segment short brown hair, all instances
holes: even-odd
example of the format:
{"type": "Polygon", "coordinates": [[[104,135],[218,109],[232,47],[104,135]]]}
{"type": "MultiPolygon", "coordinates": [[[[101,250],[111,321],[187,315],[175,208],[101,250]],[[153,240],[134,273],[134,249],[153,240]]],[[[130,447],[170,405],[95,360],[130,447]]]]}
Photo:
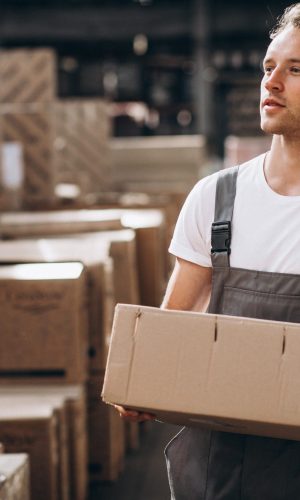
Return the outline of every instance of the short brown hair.
{"type": "Polygon", "coordinates": [[[278,20],[275,26],[270,33],[270,38],[273,39],[279,34],[286,28],[290,26],[297,28],[300,28],[300,3],[297,3],[290,6],[285,9],[283,14],[278,20]]]}

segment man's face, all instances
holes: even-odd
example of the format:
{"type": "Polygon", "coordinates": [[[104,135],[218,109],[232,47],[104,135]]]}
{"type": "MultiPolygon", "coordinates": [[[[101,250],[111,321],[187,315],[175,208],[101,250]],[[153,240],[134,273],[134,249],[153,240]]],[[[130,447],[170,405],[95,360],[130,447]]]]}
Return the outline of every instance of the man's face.
{"type": "Polygon", "coordinates": [[[261,101],[260,105],[261,121],[261,128],[267,133],[282,135],[289,137],[300,137],[300,29],[288,27],[273,40],[269,46],[264,61],[264,75],[261,84],[261,101]]]}

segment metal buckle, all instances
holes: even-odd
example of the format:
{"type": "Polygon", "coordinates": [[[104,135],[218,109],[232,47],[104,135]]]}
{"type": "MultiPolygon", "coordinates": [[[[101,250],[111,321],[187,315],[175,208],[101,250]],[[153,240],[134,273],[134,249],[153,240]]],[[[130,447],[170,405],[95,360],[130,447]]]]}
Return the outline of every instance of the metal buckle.
{"type": "Polygon", "coordinates": [[[212,227],[211,244],[212,245],[211,252],[214,253],[226,252],[229,255],[231,251],[230,247],[231,239],[231,221],[224,221],[220,222],[216,222],[212,223],[212,227]]]}

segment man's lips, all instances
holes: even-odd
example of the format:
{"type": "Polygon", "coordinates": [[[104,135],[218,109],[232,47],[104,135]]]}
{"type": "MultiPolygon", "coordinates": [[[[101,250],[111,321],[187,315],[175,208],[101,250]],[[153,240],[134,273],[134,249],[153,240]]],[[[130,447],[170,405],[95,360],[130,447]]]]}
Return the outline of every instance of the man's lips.
{"type": "Polygon", "coordinates": [[[267,98],[263,101],[262,106],[265,107],[285,107],[285,105],[276,99],[272,98],[267,98]]]}

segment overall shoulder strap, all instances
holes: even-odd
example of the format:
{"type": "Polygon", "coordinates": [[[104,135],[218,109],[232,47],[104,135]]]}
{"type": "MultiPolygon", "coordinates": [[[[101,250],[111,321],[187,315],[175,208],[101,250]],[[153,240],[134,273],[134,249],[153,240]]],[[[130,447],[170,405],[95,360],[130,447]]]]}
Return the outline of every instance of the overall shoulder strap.
{"type": "Polygon", "coordinates": [[[211,238],[211,257],[213,266],[229,267],[230,263],[229,262],[231,239],[231,224],[233,213],[234,204],[236,192],[236,184],[239,166],[233,168],[221,170],[218,177],[216,189],[215,206],[215,212],[214,221],[212,225],[211,238]]]}

